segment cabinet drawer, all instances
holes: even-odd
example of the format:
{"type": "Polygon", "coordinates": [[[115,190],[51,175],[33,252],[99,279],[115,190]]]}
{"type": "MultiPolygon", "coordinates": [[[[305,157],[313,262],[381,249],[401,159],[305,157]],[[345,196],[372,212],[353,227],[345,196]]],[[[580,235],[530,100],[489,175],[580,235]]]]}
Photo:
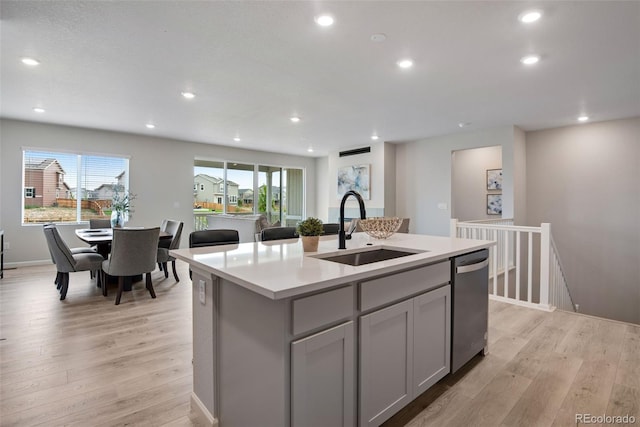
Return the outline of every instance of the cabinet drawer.
{"type": "Polygon", "coordinates": [[[352,286],[347,286],[330,291],[298,299],[293,301],[292,314],[293,323],[292,328],[292,333],[296,335],[330,323],[350,317],[353,313],[354,309],[354,298],[352,286]]]}
{"type": "Polygon", "coordinates": [[[360,283],[360,309],[363,311],[431,289],[450,281],[450,261],[446,261],[395,274],[360,283]]]}

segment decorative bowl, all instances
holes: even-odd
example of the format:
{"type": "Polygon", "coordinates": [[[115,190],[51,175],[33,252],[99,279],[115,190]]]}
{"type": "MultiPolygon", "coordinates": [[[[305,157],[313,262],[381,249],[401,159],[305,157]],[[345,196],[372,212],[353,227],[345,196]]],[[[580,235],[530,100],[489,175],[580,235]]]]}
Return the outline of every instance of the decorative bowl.
{"type": "Polygon", "coordinates": [[[364,231],[369,235],[377,239],[386,239],[395,233],[400,227],[402,223],[402,218],[394,217],[376,217],[374,218],[370,218],[363,220],[359,220],[359,224],[363,231],[364,231]]]}

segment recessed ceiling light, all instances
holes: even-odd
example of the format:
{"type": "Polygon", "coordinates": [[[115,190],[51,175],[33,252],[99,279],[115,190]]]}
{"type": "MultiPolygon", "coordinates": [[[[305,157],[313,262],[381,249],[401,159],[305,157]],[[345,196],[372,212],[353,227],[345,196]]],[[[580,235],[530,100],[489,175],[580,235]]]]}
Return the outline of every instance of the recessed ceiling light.
{"type": "Polygon", "coordinates": [[[44,113],[45,111],[45,109],[41,107],[34,107],[33,110],[34,112],[39,113],[44,113]]]}
{"type": "Polygon", "coordinates": [[[146,128],[150,129],[154,129],[156,126],[152,123],[148,123],[144,126],[146,126],[146,128]]]}
{"type": "Polygon", "coordinates": [[[325,27],[331,26],[334,22],[334,18],[331,15],[325,14],[315,17],[315,22],[319,25],[325,27]]]}
{"type": "Polygon", "coordinates": [[[405,69],[409,68],[413,66],[413,61],[410,59],[403,59],[398,61],[397,60],[397,65],[401,68],[405,69]]]}
{"type": "Polygon", "coordinates": [[[374,34],[371,36],[371,40],[374,42],[382,42],[386,40],[386,35],[383,33],[376,33],[378,34],[374,34]]]}
{"type": "Polygon", "coordinates": [[[581,122],[585,122],[589,120],[589,117],[585,115],[581,115],[583,116],[579,116],[577,120],[581,122]]]}
{"type": "Polygon", "coordinates": [[[522,13],[518,16],[518,20],[523,23],[527,23],[526,24],[535,22],[539,20],[542,16],[542,11],[538,10],[530,10],[522,13]]]}
{"type": "Polygon", "coordinates": [[[191,99],[195,98],[195,94],[191,92],[190,92],[185,91],[181,92],[182,96],[187,99],[191,99]]]}
{"type": "Polygon", "coordinates": [[[36,66],[40,64],[40,62],[33,58],[25,57],[21,59],[21,61],[22,63],[29,66],[36,66]]]}
{"type": "Polygon", "coordinates": [[[311,153],[312,152],[314,151],[312,147],[310,147],[306,150],[311,153]]]}
{"type": "Polygon", "coordinates": [[[469,122],[460,122],[459,124],[458,122],[458,127],[463,128],[465,128],[471,125],[471,123],[469,122]]]}
{"type": "Polygon", "coordinates": [[[379,136],[375,134],[371,136],[371,139],[374,140],[378,140],[379,138],[379,136]]]}
{"type": "Polygon", "coordinates": [[[235,137],[232,139],[236,142],[240,142],[241,140],[241,138],[239,137],[235,137]]]}
{"type": "Polygon", "coordinates": [[[533,65],[539,62],[540,58],[540,56],[536,55],[529,55],[522,58],[521,58],[520,62],[526,65],[533,65]]]}
{"type": "Polygon", "coordinates": [[[301,121],[300,117],[294,116],[290,118],[290,121],[294,123],[297,123],[301,121]]]}

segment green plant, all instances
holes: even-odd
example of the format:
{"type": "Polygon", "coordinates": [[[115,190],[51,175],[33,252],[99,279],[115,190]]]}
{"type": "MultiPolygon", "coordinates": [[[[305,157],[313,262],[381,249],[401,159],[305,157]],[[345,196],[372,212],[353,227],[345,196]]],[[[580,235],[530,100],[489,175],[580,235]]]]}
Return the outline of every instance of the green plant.
{"type": "Polygon", "coordinates": [[[112,199],[111,207],[112,211],[115,211],[123,214],[126,213],[126,214],[133,213],[133,207],[132,203],[136,198],[137,196],[129,191],[119,192],[116,187],[112,199]]]}
{"type": "Polygon", "coordinates": [[[296,230],[300,236],[319,236],[323,234],[323,224],[321,220],[317,218],[313,217],[308,217],[307,219],[300,221],[297,225],[296,230]]]}

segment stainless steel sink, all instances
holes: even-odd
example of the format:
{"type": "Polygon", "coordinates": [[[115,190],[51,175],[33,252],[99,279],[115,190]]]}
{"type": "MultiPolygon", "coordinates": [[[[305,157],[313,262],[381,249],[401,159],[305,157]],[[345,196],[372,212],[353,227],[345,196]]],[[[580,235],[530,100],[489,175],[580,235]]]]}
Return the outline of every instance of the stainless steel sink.
{"type": "Polygon", "coordinates": [[[325,256],[321,255],[313,257],[320,259],[354,266],[358,266],[393,259],[416,254],[421,252],[410,252],[398,250],[387,249],[381,248],[383,249],[378,249],[335,255],[325,256]]]}

